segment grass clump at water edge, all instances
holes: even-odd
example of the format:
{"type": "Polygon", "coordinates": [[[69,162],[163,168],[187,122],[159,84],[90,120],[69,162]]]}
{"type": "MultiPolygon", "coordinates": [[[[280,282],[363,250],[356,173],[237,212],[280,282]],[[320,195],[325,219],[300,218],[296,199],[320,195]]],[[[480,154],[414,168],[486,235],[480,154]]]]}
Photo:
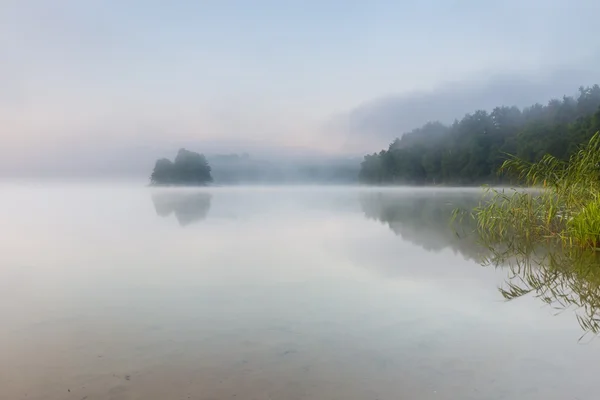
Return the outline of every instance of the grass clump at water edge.
{"type": "Polygon", "coordinates": [[[600,252],[600,133],[596,133],[585,146],[571,156],[568,161],[560,160],[550,155],[545,155],[539,162],[530,163],[512,156],[501,165],[500,173],[511,175],[529,188],[508,190],[488,188],[484,199],[472,214],[477,223],[477,230],[486,244],[503,243],[510,245],[521,241],[530,242],[556,242],[564,246],[595,249],[600,252]]]}
{"type": "Polygon", "coordinates": [[[477,208],[470,210],[455,210],[453,220],[467,218],[476,225],[473,229],[486,249],[482,256],[481,265],[508,268],[506,281],[499,289],[505,300],[511,300],[529,294],[541,300],[558,313],[570,308],[575,309],[578,322],[585,333],[600,334],[600,133],[596,133],[588,143],[582,147],[566,161],[547,155],[536,163],[529,163],[512,156],[501,166],[500,173],[511,175],[526,186],[509,190],[488,188],[477,208]]]}

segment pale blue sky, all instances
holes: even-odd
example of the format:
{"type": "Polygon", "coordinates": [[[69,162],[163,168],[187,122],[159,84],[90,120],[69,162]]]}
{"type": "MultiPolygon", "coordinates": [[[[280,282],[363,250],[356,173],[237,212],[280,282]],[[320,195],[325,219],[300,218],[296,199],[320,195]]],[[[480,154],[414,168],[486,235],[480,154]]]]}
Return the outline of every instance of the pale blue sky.
{"type": "Polygon", "coordinates": [[[597,0],[418,1],[262,0],[177,1],[127,0],[0,0],[0,156],[18,158],[27,151],[59,149],[71,142],[109,147],[183,140],[211,141],[218,140],[256,141],[264,144],[299,146],[337,152],[343,141],[339,131],[331,131],[327,122],[364,103],[383,96],[433,90],[449,82],[479,82],[495,74],[523,74],[534,77],[587,64],[600,54],[600,37],[596,29],[600,6],[597,0]]]}

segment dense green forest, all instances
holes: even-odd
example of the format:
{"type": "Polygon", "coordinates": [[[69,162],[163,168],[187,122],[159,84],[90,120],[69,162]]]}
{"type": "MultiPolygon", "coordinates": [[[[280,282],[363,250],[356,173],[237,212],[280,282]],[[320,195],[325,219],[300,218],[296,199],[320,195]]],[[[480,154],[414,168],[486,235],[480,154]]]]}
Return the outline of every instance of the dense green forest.
{"type": "Polygon", "coordinates": [[[509,154],[530,162],[539,161],[546,153],[566,161],[582,144],[587,142],[600,128],[600,85],[589,87],[580,87],[578,96],[550,100],[547,105],[537,104],[521,109],[515,106],[498,106],[490,113],[481,109],[449,125],[438,122],[432,122],[405,134],[391,143],[388,149],[365,157],[358,176],[362,182],[372,184],[449,184],[464,185],[486,183],[502,183],[504,178],[496,173],[509,154]]]}
{"type": "Polygon", "coordinates": [[[211,168],[204,155],[184,149],[180,149],[174,161],[164,158],[157,160],[153,171],[150,178],[152,185],[204,185],[212,181],[211,168]]]}

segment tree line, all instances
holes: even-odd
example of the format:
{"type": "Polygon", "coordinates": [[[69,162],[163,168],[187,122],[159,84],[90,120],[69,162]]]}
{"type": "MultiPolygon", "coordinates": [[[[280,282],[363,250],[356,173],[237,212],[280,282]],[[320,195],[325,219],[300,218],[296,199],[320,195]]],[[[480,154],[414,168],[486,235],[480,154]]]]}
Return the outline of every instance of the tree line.
{"type": "Polygon", "coordinates": [[[365,156],[360,168],[359,179],[367,184],[449,184],[464,185],[486,183],[501,183],[507,179],[496,173],[509,154],[529,162],[539,161],[545,154],[550,154],[561,160],[567,160],[600,129],[600,85],[590,87],[580,87],[576,97],[564,96],[562,100],[552,99],[546,105],[538,104],[523,108],[503,106],[495,107],[492,112],[478,110],[449,125],[438,122],[430,122],[401,136],[390,144],[387,150],[365,156]]]}

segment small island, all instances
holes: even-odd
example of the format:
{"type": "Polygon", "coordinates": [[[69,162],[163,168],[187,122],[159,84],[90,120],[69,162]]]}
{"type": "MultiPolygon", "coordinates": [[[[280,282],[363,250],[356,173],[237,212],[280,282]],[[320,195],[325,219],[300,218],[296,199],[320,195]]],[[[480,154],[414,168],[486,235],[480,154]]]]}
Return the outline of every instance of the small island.
{"type": "Polygon", "coordinates": [[[174,162],[166,158],[163,158],[156,161],[154,169],[150,177],[151,184],[157,186],[171,186],[175,185],[182,186],[186,185],[191,186],[205,186],[212,181],[211,168],[205,156],[182,148],[178,152],[174,162]]]}

